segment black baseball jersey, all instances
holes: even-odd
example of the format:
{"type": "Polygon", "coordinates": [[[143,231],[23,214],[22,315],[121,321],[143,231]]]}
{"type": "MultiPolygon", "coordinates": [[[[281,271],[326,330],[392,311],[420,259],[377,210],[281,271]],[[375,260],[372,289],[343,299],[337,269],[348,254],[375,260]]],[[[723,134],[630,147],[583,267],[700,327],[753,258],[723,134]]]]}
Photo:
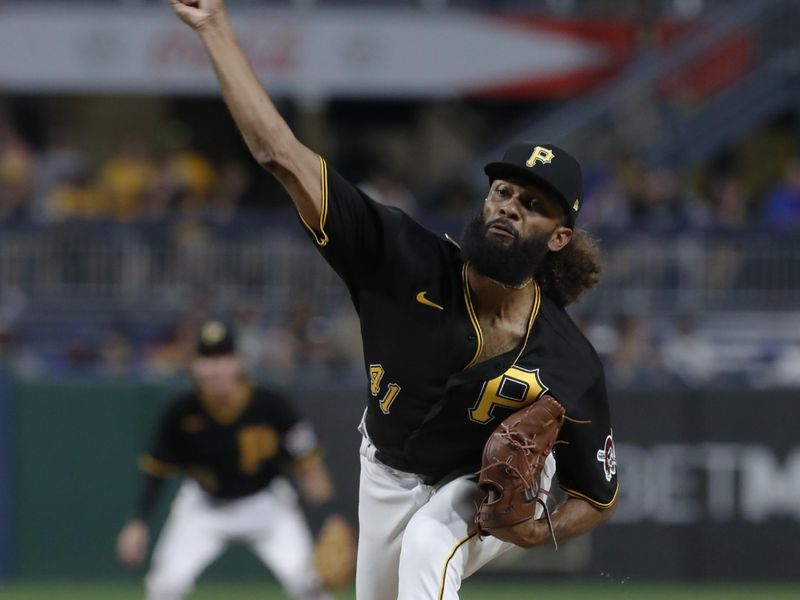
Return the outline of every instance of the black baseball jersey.
{"type": "Polygon", "coordinates": [[[595,351],[562,308],[543,295],[537,285],[527,335],[514,350],[475,365],[482,349],[482,334],[470,296],[466,266],[458,245],[429,231],[399,210],[375,202],[321,161],[323,194],[321,221],[309,230],[323,256],[345,281],[360,317],[369,387],[365,426],[383,463],[434,482],[453,474],[478,470],[484,443],[496,426],[508,415],[548,392],[564,405],[569,417],[591,423],[565,423],[556,453],[558,483],[568,494],[584,498],[600,507],[612,504],[617,491],[616,467],[603,369],[595,351]]]}
{"type": "Polygon", "coordinates": [[[149,454],[142,457],[139,465],[148,475],[165,476],[178,469],[197,480],[204,490],[216,498],[228,499],[246,496],[261,490],[290,464],[314,455],[318,445],[313,429],[307,422],[302,421],[282,398],[262,388],[253,388],[245,405],[234,414],[222,414],[206,407],[195,391],[179,396],[171,403],[162,417],[149,454]]]}

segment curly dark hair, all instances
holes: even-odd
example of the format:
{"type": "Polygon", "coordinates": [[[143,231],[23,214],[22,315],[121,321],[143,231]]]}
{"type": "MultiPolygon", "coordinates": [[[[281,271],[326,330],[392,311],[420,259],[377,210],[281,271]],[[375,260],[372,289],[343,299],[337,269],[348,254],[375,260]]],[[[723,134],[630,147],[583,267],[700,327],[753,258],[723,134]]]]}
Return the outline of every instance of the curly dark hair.
{"type": "Polygon", "coordinates": [[[567,306],[577,301],[583,293],[596,286],[600,279],[600,274],[602,270],[599,247],[586,231],[575,228],[570,243],[558,252],[551,252],[546,256],[537,272],[536,276],[543,293],[561,306],[567,306]]]}

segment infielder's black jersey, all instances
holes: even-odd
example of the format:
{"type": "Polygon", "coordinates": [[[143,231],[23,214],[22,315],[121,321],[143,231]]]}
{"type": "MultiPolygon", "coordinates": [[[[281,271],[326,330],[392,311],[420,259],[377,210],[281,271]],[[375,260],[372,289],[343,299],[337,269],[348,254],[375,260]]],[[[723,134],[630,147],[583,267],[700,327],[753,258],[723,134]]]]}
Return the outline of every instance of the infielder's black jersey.
{"type": "Polygon", "coordinates": [[[324,257],[345,281],[360,317],[369,385],[366,427],[382,463],[435,480],[456,472],[467,472],[479,469],[484,442],[503,418],[548,392],[563,404],[572,419],[591,420],[589,424],[565,423],[556,452],[557,474],[561,487],[571,495],[584,498],[598,506],[611,505],[617,492],[616,468],[603,368],[594,350],[563,309],[541,294],[537,287],[527,335],[514,350],[475,365],[482,349],[482,334],[470,296],[466,266],[457,245],[426,230],[401,211],[377,204],[321,161],[323,173],[322,221],[309,229],[324,257]]]}
{"type": "Polygon", "coordinates": [[[204,406],[195,391],[176,397],[163,415],[150,452],[140,460],[140,468],[150,475],[165,476],[178,468],[194,479],[212,496],[223,499],[237,498],[252,494],[264,488],[291,463],[313,455],[317,449],[317,439],[311,426],[299,418],[280,396],[259,388],[253,388],[246,404],[235,414],[221,414],[204,406]]]}

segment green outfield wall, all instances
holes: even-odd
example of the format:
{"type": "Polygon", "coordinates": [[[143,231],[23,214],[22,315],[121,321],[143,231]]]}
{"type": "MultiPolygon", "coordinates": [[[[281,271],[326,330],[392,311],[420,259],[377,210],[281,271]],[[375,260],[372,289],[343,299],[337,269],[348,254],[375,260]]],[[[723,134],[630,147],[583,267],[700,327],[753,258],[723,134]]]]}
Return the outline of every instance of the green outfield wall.
{"type": "Polygon", "coordinates": [[[107,576],[122,573],[113,560],[114,535],[130,511],[137,482],[135,460],[149,434],[156,413],[170,392],[168,387],[82,380],[61,382],[16,382],[12,389],[12,488],[11,503],[12,525],[9,574],[21,577],[107,576]]]}
{"type": "MultiPolygon", "coordinates": [[[[800,399],[794,391],[735,394],[728,391],[646,390],[610,393],[620,487],[617,512],[610,523],[590,535],[550,548],[507,554],[494,569],[527,573],[542,572],[606,578],[748,579],[797,580],[800,551],[800,436],[800,399]]],[[[12,382],[7,398],[8,462],[10,539],[7,544],[7,575],[16,578],[40,578],[141,577],[143,570],[130,572],[114,563],[114,538],[132,508],[139,480],[134,461],[146,445],[160,410],[180,385],[160,385],[92,379],[86,380],[12,382]]],[[[354,390],[295,389],[288,395],[317,428],[327,450],[326,457],[340,492],[335,507],[355,520],[358,477],[358,425],[366,393],[354,390]]],[[[244,549],[236,549],[211,568],[207,578],[265,576],[265,571],[244,549]]],[[[171,492],[162,501],[155,529],[167,510],[171,492]]]]}

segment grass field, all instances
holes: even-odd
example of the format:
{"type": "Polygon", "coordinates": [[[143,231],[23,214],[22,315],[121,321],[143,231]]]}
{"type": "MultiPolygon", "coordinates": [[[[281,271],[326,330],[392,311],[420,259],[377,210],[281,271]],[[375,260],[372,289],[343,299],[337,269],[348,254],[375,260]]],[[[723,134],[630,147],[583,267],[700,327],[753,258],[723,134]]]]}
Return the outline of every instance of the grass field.
{"type": "MultiPolygon", "coordinates": [[[[483,582],[465,583],[460,600],[518,600],[522,599],[573,600],[590,598],[594,600],[672,600],[751,600],[756,597],[762,600],[795,600],[800,597],[800,585],[718,584],[698,584],[614,582],[582,583],[578,584],[530,583],[507,585],[483,582]]],[[[129,583],[49,583],[17,583],[0,585],[0,600],[142,600],[142,586],[129,583]]],[[[221,584],[216,582],[203,584],[190,596],[188,600],[285,600],[286,596],[270,584],[241,583],[221,584]]],[[[340,595],[340,600],[353,600],[354,596],[352,592],[340,595]]]]}

